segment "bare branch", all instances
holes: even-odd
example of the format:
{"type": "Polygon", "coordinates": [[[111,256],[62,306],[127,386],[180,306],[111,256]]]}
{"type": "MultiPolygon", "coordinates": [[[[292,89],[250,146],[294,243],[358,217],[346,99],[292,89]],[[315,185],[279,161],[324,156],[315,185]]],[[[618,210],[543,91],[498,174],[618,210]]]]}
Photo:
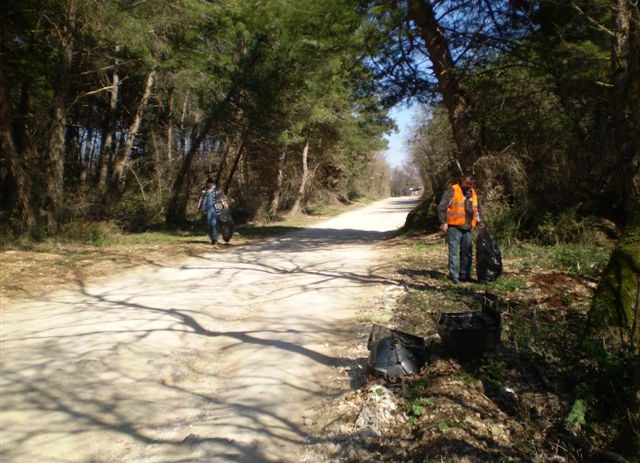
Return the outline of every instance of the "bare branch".
{"type": "Polygon", "coordinates": [[[572,0],[571,6],[588,20],[595,28],[604,32],[614,38],[615,33],[600,23],[590,16],[578,5],[572,0]]]}

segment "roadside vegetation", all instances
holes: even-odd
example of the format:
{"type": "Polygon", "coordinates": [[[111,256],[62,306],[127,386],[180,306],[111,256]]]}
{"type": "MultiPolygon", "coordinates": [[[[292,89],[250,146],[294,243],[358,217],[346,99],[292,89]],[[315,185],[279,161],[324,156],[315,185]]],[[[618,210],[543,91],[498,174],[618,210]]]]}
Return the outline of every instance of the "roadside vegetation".
{"type": "Polygon", "coordinates": [[[633,374],[635,355],[633,346],[623,342],[615,331],[591,338],[585,336],[590,307],[599,276],[606,267],[613,244],[594,245],[588,241],[570,246],[553,246],[530,243],[505,247],[505,275],[490,284],[469,283],[461,287],[452,287],[437,270],[446,269],[444,246],[424,245],[424,239],[415,239],[414,246],[401,265],[412,290],[400,301],[393,321],[400,329],[413,330],[416,325],[436,329],[428,312],[475,310],[480,308],[480,296],[486,293],[497,296],[503,320],[502,342],[496,353],[484,356],[479,362],[460,365],[444,356],[404,385],[401,394],[410,412],[410,446],[417,461],[431,461],[441,457],[451,461],[497,461],[584,461],[591,457],[596,461],[615,461],[597,449],[610,447],[627,448],[625,431],[628,406],[636,392],[633,374]],[[501,429],[491,419],[499,416],[501,429]]]}
{"type": "MultiPolygon", "coordinates": [[[[373,438],[355,434],[334,437],[345,442],[341,461],[355,462],[434,461],[471,462],[500,461],[571,462],[594,461],[640,461],[634,453],[618,454],[633,444],[627,431],[630,404],[636,391],[633,365],[636,360],[634,348],[613,330],[596,337],[585,336],[593,296],[600,276],[607,265],[615,240],[589,240],[569,245],[549,245],[538,242],[516,242],[503,246],[505,273],[496,281],[484,284],[474,282],[452,285],[447,278],[446,246],[442,234],[408,234],[387,243],[396,258],[385,267],[389,280],[404,287],[406,291],[393,303],[380,305],[363,319],[363,323],[378,323],[422,337],[428,337],[437,331],[432,315],[438,312],[461,312],[481,309],[483,296],[489,295],[497,301],[503,324],[500,344],[495,352],[489,352],[479,359],[461,361],[453,357],[439,341],[431,345],[428,363],[417,374],[401,379],[367,376],[366,388],[345,401],[360,404],[372,400],[361,397],[376,384],[389,390],[399,407],[397,423],[373,438]]],[[[328,429],[344,429],[329,423],[328,429]]]]}

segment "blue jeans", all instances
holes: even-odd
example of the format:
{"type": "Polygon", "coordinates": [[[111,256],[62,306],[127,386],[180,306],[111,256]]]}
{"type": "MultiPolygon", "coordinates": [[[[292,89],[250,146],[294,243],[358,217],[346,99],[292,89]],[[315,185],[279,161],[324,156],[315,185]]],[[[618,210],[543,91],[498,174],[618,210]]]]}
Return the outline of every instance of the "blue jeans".
{"type": "Polygon", "coordinates": [[[447,232],[447,238],[449,254],[448,260],[449,276],[454,281],[470,279],[471,275],[472,251],[472,234],[471,230],[464,230],[450,225],[447,232]]]}
{"type": "Polygon", "coordinates": [[[217,220],[217,216],[215,208],[211,207],[207,212],[207,220],[209,231],[209,236],[212,243],[215,243],[217,240],[217,229],[216,224],[217,220]]]}

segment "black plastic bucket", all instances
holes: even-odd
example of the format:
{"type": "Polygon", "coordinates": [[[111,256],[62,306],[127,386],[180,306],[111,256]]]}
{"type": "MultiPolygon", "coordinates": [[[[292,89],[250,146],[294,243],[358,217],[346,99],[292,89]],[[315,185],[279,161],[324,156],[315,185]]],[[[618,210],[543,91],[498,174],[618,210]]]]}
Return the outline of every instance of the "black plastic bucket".
{"type": "Polygon", "coordinates": [[[438,312],[432,315],[436,324],[438,333],[446,347],[454,356],[463,359],[478,357],[482,356],[485,352],[495,350],[500,340],[502,326],[500,313],[492,300],[487,299],[482,310],[467,312],[438,312]]]}

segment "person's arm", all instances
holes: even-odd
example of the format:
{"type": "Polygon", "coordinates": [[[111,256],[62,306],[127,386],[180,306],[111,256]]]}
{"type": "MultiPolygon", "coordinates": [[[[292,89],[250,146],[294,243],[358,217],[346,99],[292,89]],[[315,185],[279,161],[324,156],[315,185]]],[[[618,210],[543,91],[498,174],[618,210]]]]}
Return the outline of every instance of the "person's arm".
{"type": "Polygon", "coordinates": [[[204,189],[201,193],[198,203],[197,208],[198,211],[201,211],[203,207],[204,203],[205,193],[204,189]]]}
{"type": "Polygon", "coordinates": [[[229,208],[226,196],[223,190],[219,188],[217,193],[223,207],[224,208],[229,208]]]}
{"type": "Polygon", "coordinates": [[[446,232],[448,228],[447,219],[447,210],[453,198],[454,191],[450,186],[443,194],[439,204],[437,208],[438,217],[440,224],[440,229],[444,232],[446,232]]]}

